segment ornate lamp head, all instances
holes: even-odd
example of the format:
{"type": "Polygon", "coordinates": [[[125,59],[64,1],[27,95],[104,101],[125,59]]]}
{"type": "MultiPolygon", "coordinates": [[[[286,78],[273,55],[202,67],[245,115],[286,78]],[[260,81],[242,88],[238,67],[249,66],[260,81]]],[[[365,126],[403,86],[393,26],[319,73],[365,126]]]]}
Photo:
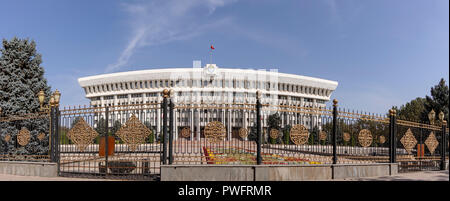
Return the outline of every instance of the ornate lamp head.
{"type": "Polygon", "coordinates": [[[59,104],[61,93],[56,89],[54,93],[53,92],[54,102],[55,106],[59,105],[59,104]]]}
{"type": "Polygon", "coordinates": [[[45,94],[43,90],[42,90],[38,93],[38,97],[40,105],[43,105],[45,96],[45,94]]]}
{"type": "Polygon", "coordinates": [[[438,116],[441,123],[442,121],[443,123],[444,118],[444,114],[443,111],[441,111],[438,116]]]}
{"type": "Polygon", "coordinates": [[[434,124],[435,116],[435,111],[432,109],[428,115],[428,116],[430,123],[430,124],[434,124]]]}
{"type": "Polygon", "coordinates": [[[50,106],[54,106],[55,104],[55,100],[54,96],[52,96],[49,101],[50,106]]]}

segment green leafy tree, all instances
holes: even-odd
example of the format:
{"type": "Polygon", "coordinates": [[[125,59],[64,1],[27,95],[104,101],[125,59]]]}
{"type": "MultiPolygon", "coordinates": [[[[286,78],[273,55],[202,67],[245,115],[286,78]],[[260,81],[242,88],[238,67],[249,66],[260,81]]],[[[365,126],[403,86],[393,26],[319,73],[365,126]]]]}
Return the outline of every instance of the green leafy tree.
{"type": "MultiPolygon", "coordinates": [[[[43,90],[46,96],[44,103],[47,104],[51,93],[50,88],[47,84],[47,80],[44,77],[44,69],[41,65],[42,61],[42,56],[36,50],[36,43],[27,39],[19,39],[15,37],[10,40],[3,39],[2,44],[0,60],[0,106],[2,109],[2,116],[8,116],[21,115],[39,112],[40,104],[37,97],[38,91],[43,90]]],[[[14,140],[7,142],[2,142],[0,151],[7,152],[14,154],[26,154],[39,155],[48,153],[48,142],[49,118],[39,118],[37,119],[21,120],[10,122],[0,122],[0,134],[2,138],[7,134],[11,135],[12,139],[16,139],[16,136],[21,128],[26,128],[30,131],[31,137],[29,143],[25,146],[16,146],[14,140]],[[46,137],[42,143],[37,139],[37,135],[42,132],[46,134],[46,137]]]]}
{"type": "Polygon", "coordinates": [[[428,117],[428,113],[432,110],[434,110],[436,114],[435,118],[437,122],[439,122],[438,115],[442,110],[444,113],[444,119],[449,123],[448,119],[449,111],[449,88],[444,79],[442,78],[438,84],[431,88],[430,93],[431,93],[431,97],[427,95],[425,99],[426,99],[425,104],[424,102],[425,111],[422,115],[421,118],[423,122],[429,122],[428,117]]]}
{"type": "Polygon", "coordinates": [[[397,110],[397,118],[400,119],[405,120],[418,122],[422,120],[421,119],[422,114],[426,113],[425,106],[426,99],[425,98],[417,97],[417,98],[408,102],[404,105],[400,106],[400,108],[394,107],[393,109],[397,110]]]}

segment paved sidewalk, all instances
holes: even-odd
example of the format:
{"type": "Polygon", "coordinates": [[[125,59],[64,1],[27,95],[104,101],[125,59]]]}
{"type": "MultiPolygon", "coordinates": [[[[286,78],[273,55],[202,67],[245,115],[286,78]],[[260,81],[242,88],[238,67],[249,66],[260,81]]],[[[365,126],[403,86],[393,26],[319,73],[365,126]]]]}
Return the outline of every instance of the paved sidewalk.
{"type": "Polygon", "coordinates": [[[400,173],[396,175],[388,176],[376,177],[358,178],[339,180],[337,181],[449,181],[449,172],[450,171],[447,170],[443,171],[423,171],[404,173],[400,173]]]}

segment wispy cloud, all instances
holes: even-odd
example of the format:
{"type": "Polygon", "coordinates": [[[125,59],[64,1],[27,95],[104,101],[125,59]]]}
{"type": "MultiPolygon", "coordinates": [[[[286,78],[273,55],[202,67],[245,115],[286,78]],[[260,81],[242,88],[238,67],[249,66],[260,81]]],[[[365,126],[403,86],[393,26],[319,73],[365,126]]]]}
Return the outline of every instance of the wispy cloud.
{"type": "Polygon", "coordinates": [[[146,2],[142,1],[131,3],[126,3],[122,4],[125,11],[130,16],[129,21],[132,32],[125,49],[121,53],[116,62],[107,66],[104,72],[112,72],[117,71],[127,65],[130,59],[138,48],[151,46],[164,43],[180,40],[185,40],[199,35],[216,26],[222,26],[231,22],[232,18],[228,17],[216,18],[210,17],[218,8],[237,1],[238,0],[192,0],[186,1],[166,0],[164,1],[158,1],[146,2]]]}
{"type": "Polygon", "coordinates": [[[329,7],[329,10],[332,20],[336,22],[337,23],[342,23],[342,19],[340,14],[339,11],[338,5],[336,1],[337,0],[324,0],[325,4],[329,7]]]}

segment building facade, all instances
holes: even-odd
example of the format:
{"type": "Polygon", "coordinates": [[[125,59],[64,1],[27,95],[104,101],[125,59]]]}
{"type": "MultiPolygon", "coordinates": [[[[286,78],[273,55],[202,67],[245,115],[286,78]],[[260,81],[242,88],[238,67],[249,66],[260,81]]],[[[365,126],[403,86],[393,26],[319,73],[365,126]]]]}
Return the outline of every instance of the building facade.
{"type": "MultiPolygon", "coordinates": [[[[221,68],[214,64],[208,64],[202,68],[174,68],[134,71],[107,74],[78,78],[80,86],[84,89],[86,96],[90,101],[91,106],[100,107],[136,104],[144,104],[161,103],[163,99],[162,94],[163,89],[172,89],[171,101],[178,107],[175,112],[174,132],[177,139],[182,128],[190,128],[190,139],[201,139],[202,131],[208,122],[213,120],[222,122],[226,127],[228,139],[236,137],[238,128],[247,128],[253,126],[255,115],[255,110],[235,109],[225,106],[256,104],[256,91],[262,92],[261,104],[324,108],[332,93],[336,89],[338,82],[334,81],[292,74],[280,73],[275,70],[264,70],[221,68]],[[201,106],[216,106],[215,109],[202,109],[201,106]]],[[[161,131],[161,110],[153,110],[148,112],[143,111],[143,116],[148,117],[150,125],[154,126],[154,130],[158,135],[161,131]]],[[[282,121],[294,124],[303,120],[292,113],[287,112],[282,115],[282,121]]],[[[270,112],[263,112],[263,118],[267,118],[270,112]]],[[[267,126],[265,121],[262,126],[267,126]]]]}

